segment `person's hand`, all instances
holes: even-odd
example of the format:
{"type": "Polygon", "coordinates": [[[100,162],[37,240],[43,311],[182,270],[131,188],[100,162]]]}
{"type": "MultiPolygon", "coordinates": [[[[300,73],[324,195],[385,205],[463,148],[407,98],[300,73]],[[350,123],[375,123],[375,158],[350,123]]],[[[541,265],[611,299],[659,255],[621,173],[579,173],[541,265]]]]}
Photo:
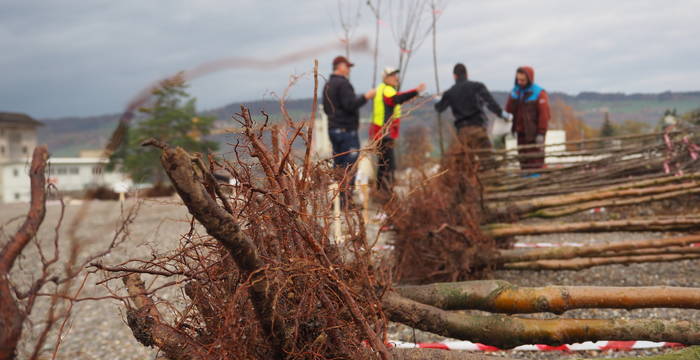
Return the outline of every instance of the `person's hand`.
{"type": "Polygon", "coordinates": [[[535,140],[536,144],[541,145],[543,145],[545,141],[545,138],[543,134],[538,134],[535,140]]]}
{"type": "Polygon", "coordinates": [[[416,89],[418,93],[420,93],[424,92],[426,88],[426,84],[424,83],[420,83],[417,87],[416,89]]]}
{"type": "Polygon", "coordinates": [[[512,114],[507,112],[504,109],[501,114],[501,118],[508,122],[511,122],[513,120],[513,116],[512,114]]]}
{"type": "Polygon", "coordinates": [[[364,94],[365,99],[369,100],[373,98],[374,97],[376,93],[376,89],[372,89],[368,91],[364,94]]]}

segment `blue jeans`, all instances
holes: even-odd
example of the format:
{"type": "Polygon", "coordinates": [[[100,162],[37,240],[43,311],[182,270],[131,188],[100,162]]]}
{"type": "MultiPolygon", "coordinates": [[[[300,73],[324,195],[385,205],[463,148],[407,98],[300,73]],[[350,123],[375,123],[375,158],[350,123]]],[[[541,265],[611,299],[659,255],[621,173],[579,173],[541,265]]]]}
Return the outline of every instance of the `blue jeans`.
{"type": "Polygon", "coordinates": [[[351,167],[357,160],[359,155],[358,151],[360,147],[360,144],[357,130],[348,130],[335,128],[331,128],[329,131],[329,135],[333,150],[334,162],[335,167],[351,167]]]}
{"type": "Polygon", "coordinates": [[[360,143],[357,130],[350,130],[335,128],[329,130],[329,135],[333,150],[333,155],[334,167],[342,172],[342,177],[346,181],[340,187],[340,195],[341,203],[344,207],[348,202],[349,198],[352,193],[355,181],[355,173],[347,173],[356,162],[359,156],[360,143]]]}

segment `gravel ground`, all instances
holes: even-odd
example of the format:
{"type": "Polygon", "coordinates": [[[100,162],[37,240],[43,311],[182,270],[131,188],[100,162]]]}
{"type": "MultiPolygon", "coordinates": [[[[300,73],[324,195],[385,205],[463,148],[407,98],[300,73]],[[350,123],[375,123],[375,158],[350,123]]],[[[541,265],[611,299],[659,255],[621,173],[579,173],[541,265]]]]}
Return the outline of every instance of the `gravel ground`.
{"type": "MultiPolygon", "coordinates": [[[[73,310],[73,320],[67,326],[56,358],[81,360],[94,359],[155,359],[156,353],[136,342],[125,323],[122,303],[115,300],[77,302],[73,310]]],[[[496,271],[492,278],[503,279],[522,286],[573,285],[645,286],[659,285],[700,287],[700,260],[664,263],[602,266],[580,271],[496,271]]],[[[171,249],[176,246],[180,235],[189,230],[189,221],[185,208],[172,200],[144,201],[134,223],[130,228],[130,239],[102,259],[106,264],[114,264],[127,259],[148,257],[152,252],[171,249]]],[[[110,242],[120,221],[121,208],[118,202],[94,201],[88,205],[86,216],[81,218],[74,237],[80,245],[80,254],[96,254],[110,242]]],[[[566,312],[563,316],[573,318],[647,318],[700,320],[700,310],[660,309],[644,309],[629,311],[628,310],[578,310],[566,312]]],[[[600,234],[572,234],[540,236],[522,236],[518,240],[524,242],[599,242],[654,238],[673,234],[647,233],[604,233],[600,234]]],[[[545,353],[508,351],[491,354],[519,358],[553,359],[557,358],[614,357],[654,354],[668,350],[649,350],[630,352],[545,353]]],[[[30,282],[32,272],[38,269],[37,253],[33,247],[28,247],[13,276],[21,285],[30,282]]],[[[389,337],[395,340],[424,342],[445,340],[437,336],[394,324],[389,337]]],[[[47,217],[39,235],[39,241],[44,244],[50,244],[60,208],[55,202],[48,207],[47,217]]],[[[67,254],[71,239],[68,229],[83,207],[79,204],[68,205],[66,216],[60,232],[63,253],[67,254]]],[[[37,314],[45,314],[48,302],[40,301],[29,324],[25,327],[25,344],[33,342],[37,329],[41,329],[41,319],[37,314]]],[[[27,204],[0,206],[0,225],[26,213],[27,204]]],[[[103,296],[108,294],[104,287],[94,285],[100,278],[92,275],[87,281],[82,296],[103,296]]],[[[16,220],[3,228],[6,234],[12,233],[19,224],[16,220]]],[[[54,345],[51,340],[45,347],[45,358],[50,358],[54,345]]],[[[26,358],[26,349],[23,348],[19,359],[26,358]]],[[[534,314],[539,317],[551,317],[551,314],[534,314]]],[[[135,203],[128,202],[127,208],[135,203]]]]}
{"type": "MultiPolygon", "coordinates": [[[[72,322],[68,323],[58,353],[57,359],[95,360],[116,359],[134,360],[141,359],[154,359],[156,352],[137,343],[126,324],[122,303],[116,300],[82,301],[74,305],[72,322]]],[[[106,264],[114,264],[132,258],[146,258],[154,251],[170,249],[176,246],[181,234],[185,233],[190,227],[186,209],[182,206],[173,206],[174,200],[144,201],[139,211],[139,215],[131,226],[129,239],[101,260],[106,264]]],[[[66,256],[72,243],[69,231],[74,220],[80,219],[74,238],[79,245],[81,257],[99,253],[110,243],[121,220],[121,207],[117,201],[93,201],[84,208],[82,204],[74,202],[67,206],[66,213],[60,233],[61,253],[66,256]],[[81,209],[86,209],[85,216],[78,217],[81,209]]],[[[43,328],[41,315],[45,315],[48,307],[48,298],[37,302],[29,323],[25,327],[19,360],[27,358],[27,344],[34,344],[38,330],[43,328]]],[[[13,278],[20,286],[29,282],[33,273],[37,275],[38,265],[36,248],[30,245],[26,248],[22,258],[16,264],[13,278]]],[[[46,218],[38,236],[39,241],[46,246],[52,242],[55,223],[58,219],[60,207],[57,203],[51,203],[47,208],[46,218]]],[[[3,204],[0,208],[0,224],[5,224],[8,220],[26,213],[28,206],[24,204],[3,204]]],[[[98,274],[88,278],[80,297],[94,297],[109,295],[104,287],[94,285],[101,279],[98,274]]],[[[55,336],[50,336],[44,350],[44,358],[50,359],[55,346],[55,336]]],[[[20,225],[18,221],[4,227],[4,232],[9,234],[20,225]]],[[[129,201],[124,208],[129,209],[135,202],[129,201]]],[[[121,283],[112,282],[115,286],[121,283]]]]}

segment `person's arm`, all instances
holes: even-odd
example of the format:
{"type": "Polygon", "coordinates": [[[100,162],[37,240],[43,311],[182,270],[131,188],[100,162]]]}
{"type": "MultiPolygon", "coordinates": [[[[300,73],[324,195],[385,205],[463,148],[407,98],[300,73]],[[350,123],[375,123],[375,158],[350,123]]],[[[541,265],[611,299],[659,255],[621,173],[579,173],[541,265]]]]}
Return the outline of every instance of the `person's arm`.
{"type": "Polygon", "coordinates": [[[542,135],[546,134],[548,127],[548,123],[550,119],[550,109],[549,104],[548,95],[545,90],[542,90],[539,96],[538,101],[538,116],[537,133],[542,135]]]}
{"type": "Polygon", "coordinates": [[[450,105],[449,100],[449,95],[450,91],[448,90],[444,92],[441,98],[434,106],[435,110],[439,113],[441,113],[447,109],[450,105]]]}
{"type": "Polygon", "coordinates": [[[353,88],[349,82],[343,82],[339,89],[339,96],[340,106],[346,111],[351,112],[361,107],[367,102],[367,98],[363,95],[357,96],[355,93],[353,88]]]}
{"type": "MultiPolygon", "coordinates": [[[[512,97],[510,93],[509,93],[507,97],[507,101],[505,107],[505,111],[515,116],[514,112],[515,110],[515,102],[512,97]]],[[[513,120],[511,124],[511,132],[515,137],[516,131],[516,121],[513,120]]]]}
{"type": "Polygon", "coordinates": [[[334,110],[333,105],[330,99],[329,88],[329,84],[327,83],[323,86],[322,93],[321,92],[322,98],[321,98],[323,106],[323,109],[326,115],[330,117],[334,114],[334,110]]]}
{"type": "Polygon", "coordinates": [[[488,109],[493,113],[500,117],[504,116],[503,115],[503,110],[499,104],[495,101],[492,95],[483,83],[480,83],[479,86],[478,96],[486,103],[488,109]]]}
{"type": "Polygon", "coordinates": [[[384,103],[389,106],[394,106],[398,104],[401,104],[411,99],[419,94],[418,89],[414,89],[402,92],[399,92],[392,96],[384,96],[384,103]]]}
{"type": "Polygon", "coordinates": [[[511,114],[513,113],[515,109],[514,102],[512,96],[511,97],[509,93],[505,107],[505,111],[511,113],[511,114]]]}
{"type": "Polygon", "coordinates": [[[415,88],[407,91],[395,93],[392,97],[384,96],[384,103],[387,105],[392,106],[403,103],[419,95],[423,91],[425,90],[426,86],[423,82],[415,88]]]}

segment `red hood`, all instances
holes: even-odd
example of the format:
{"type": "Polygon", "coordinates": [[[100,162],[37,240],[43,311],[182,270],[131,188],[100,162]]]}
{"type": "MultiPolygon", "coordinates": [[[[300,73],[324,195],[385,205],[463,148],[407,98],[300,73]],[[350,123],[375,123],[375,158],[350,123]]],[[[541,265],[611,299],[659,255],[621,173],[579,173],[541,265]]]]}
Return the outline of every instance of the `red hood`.
{"type": "MultiPolygon", "coordinates": [[[[529,80],[530,85],[535,83],[535,76],[534,69],[530,66],[522,66],[518,68],[518,72],[519,71],[523,70],[521,71],[525,72],[529,80]]],[[[517,81],[516,79],[516,83],[517,85],[517,81]]]]}

